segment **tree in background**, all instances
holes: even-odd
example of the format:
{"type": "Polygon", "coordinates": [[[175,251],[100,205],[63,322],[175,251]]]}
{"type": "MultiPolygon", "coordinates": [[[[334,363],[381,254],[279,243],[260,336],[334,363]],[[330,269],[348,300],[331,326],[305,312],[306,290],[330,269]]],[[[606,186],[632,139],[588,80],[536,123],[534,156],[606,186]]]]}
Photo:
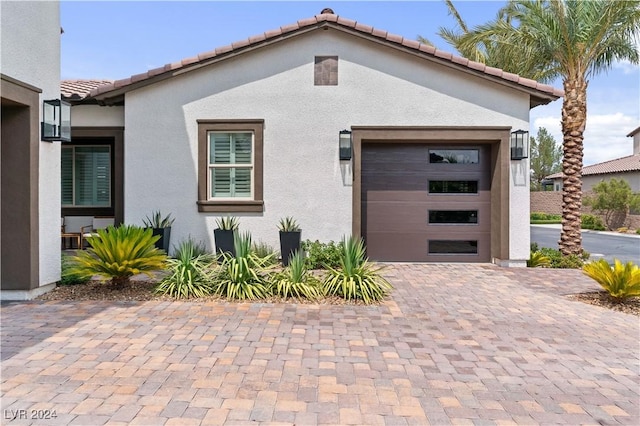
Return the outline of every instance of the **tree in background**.
{"type": "Polygon", "coordinates": [[[530,162],[531,174],[530,178],[531,184],[531,191],[538,191],[543,190],[542,185],[542,180],[547,176],[561,171],[562,155],[562,147],[556,144],[555,140],[545,128],[542,127],[538,129],[537,137],[530,137],[530,162]]]}
{"type": "Polygon", "coordinates": [[[454,40],[456,49],[463,54],[477,50],[485,53],[473,58],[490,64],[489,59],[505,58],[502,64],[496,63],[492,65],[528,78],[549,82],[557,78],[562,79],[564,90],[561,122],[563,137],[563,183],[562,230],[559,244],[562,255],[582,254],[581,219],[582,193],[583,138],[586,122],[588,80],[591,76],[607,71],[615,61],[627,60],[633,64],[639,64],[640,58],[637,39],[640,33],[640,1],[590,0],[510,0],[495,20],[458,35],[454,40]]]}
{"type": "Polygon", "coordinates": [[[640,210],[640,194],[634,194],[627,180],[612,178],[609,180],[604,180],[595,185],[592,189],[594,193],[594,196],[585,197],[585,205],[589,206],[595,211],[604,216],[605,224],[609,230],[614,230],[624,226],[628,214],[630,210],[640,210]]]}

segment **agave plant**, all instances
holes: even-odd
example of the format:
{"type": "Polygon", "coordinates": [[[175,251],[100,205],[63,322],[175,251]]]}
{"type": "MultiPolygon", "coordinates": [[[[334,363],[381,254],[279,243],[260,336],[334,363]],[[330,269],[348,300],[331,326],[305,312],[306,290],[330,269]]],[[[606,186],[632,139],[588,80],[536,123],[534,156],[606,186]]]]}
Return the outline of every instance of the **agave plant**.
{"type": "Polygon", "coordinates": [[[178,298],[202,297],[210,294],[212,290],[211,267],[214,261],[213,256],[204,252],[203,246],[190,238],[181,242],[175,251],[175,258],[169,259],[167,264],[171,274],[162,279],[155,288],[156,292],[178,298]]]}
{"type": "Polygon", "coordinates": [[[147,216],[143,221],[144,226],[150,228],[167,228],[171,227],[175,220],[175,219],[171,217],[171,213],[166,216],[164,218],[159,210],[152,213],[151,217],[147,216]]]}
{"type": "Polygon", "coordinates": [[[583,272],[596,281],[606,290],[613,299],[619,302],[629,297],[636,296],[640,296],[640,268],[632,262],[628,262],[624,265],[618,260],[614,258],[614,265],[612,268],[606,260],[602,259],[584,265],[583,272]]]}
{"type": "Polygon", "coordinates": [[[239,221],[237,217],[229,216],[226,217],[218,218],[217,217],[216,222],[218,229],[225,230],[237,230],[239,226],[239,221]]]}
{"type": "Polygon", "coordinates": [[[380,273],[384,268],[375,266],[366,258],[364,242],[358,237],[351,237],[341,242],[342,250],[339,268],[329,268],[328,273],[323,285],[323,294],[338,296],[348,300],[361,300],[367,304],[382,300],[391,290],[392,286],[380,273]]]}
{"type": "Polygon", "coordinates": [[[280,220],[278,227],[280,231],[285,232],[291,232],[300,231],[300,228],[296,220],[292,217],[289,216],[281,219],[280,220]]]}
{"type": "Polygon", "coordinates": [[[320,285],[320,281],[307,271],[304,256],[299,252],[295,252],[289,260],[288,267],[281,272],[274,275],[271,281],[271,290],[274,295],[285,297],[306,298],[312,300],[316,300],[321,296],[320,285]]]}
{"type": "Polygon", "coordinates": [[[538,250],[531,252],[530,258],[527,262],[527,267],[551,267],[551,259],[542,252],[538,250]]]}
{"type": "Polygon", "coordinates": [[[91,247],[85,251],[80,251],[78,255],[71,259],[72,266],[69,272],[84,277],[90,277],[96,275],[110,279],[113,287],[121,287],[128,283],[131,276],[143,273],[150,275],[152,271],[156,271],[164,268],[167,257],[162,251],[157,249],[154,244],[159,237],[152,235],[152,230],[143,228],[133,225],[123,225],[116,228],[112,226],[97,230],[97,234],[87,237],[91,247]]]}
{"type": "Polygon", "coordinates": [[[269,289],[263,276],[269,262],[269,256],[262,258],[256,255],[252,250],[252,242],[250,233],[246,233],[234,235],[234,244],[235,254],[225,253],[222,254],[222,263],[216,276],[213,288],[214,293],[230,299],[235,299],[242,300],[249,299],[251,300],[265,298],[270,294],[269,289]]]}

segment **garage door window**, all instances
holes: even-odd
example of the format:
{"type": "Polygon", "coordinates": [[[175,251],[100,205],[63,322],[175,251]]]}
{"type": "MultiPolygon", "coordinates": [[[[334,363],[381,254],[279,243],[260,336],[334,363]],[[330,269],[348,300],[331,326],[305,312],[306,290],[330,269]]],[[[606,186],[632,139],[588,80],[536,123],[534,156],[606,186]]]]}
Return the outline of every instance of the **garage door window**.
{"type": "Polygon", "coordinates": [[[478,224],[478,210],[429,210],[429,224],[478,224]]]}
{"type": "Polygon", "coordinates": [[[478,249],[477,240],[429,240],[429,254],[478,254],[478,249]]]}
{"type": "Polygon", "coordinates": [[[451,181],[429,180],[429,192],[433,194],[478,194],[478,181],[451,181]]]}
{"type": "Polygon", "coordinates": [[[429,162],[433,164],[479,164],[479,150],[475,149],[429,149],[429,162]]]}

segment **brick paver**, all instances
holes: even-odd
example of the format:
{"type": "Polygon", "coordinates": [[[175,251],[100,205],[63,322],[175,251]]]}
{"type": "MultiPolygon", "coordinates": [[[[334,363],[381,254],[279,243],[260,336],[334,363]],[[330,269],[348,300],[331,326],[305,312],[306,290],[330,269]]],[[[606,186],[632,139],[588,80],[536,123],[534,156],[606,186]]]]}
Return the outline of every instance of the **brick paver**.
{"type": "Polygon", "coordinates": [[[1,315],[2,348],[2,424],[90,425],[321,424],[419,425],[428,424],[640,424],[639,393],[639,320],[634,316],[570,300],[564,295],[598,288],[596,284],[576,270],[503,269],[490,265],[438,265],[391,264],[385,273],[395,287],[392,297],[380,306],[345,306],[250,303],[180,302],[39,302],[3,303],[1,315]]]}

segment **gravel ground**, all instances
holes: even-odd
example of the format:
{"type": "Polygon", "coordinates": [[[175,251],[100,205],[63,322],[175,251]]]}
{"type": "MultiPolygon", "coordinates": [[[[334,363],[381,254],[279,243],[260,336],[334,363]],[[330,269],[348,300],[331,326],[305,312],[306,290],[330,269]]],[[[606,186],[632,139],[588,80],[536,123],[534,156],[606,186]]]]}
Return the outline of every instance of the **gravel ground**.
{"type": "MultiPolygon", "coordinates": [[[[36,299],[45,301],[61,300],[96,301],[123,301],[176,300],[170,297],[158,294],[153,291],[155,285],[155,281],[132,280],[129,285],[119,289],[112,288],[108,282],[93,281],[83,284],[60,286],[36,299]]],[[[575,294],[566,297],[586,303],[640,316],[640,297],[630,298],[621,303],[616,302],[604,291],[575,294]]],[[[348,302],[338,298],[327,298],[317,302],[294,299],[270,298],[262,302],[284,303],[335,304],[361,304],[358,302],[348,302]]],[[[205,302],[224,299],[217,296],[210,296],[205,298],[191,299],[186,299],[192,302],[205,302]]]]}

